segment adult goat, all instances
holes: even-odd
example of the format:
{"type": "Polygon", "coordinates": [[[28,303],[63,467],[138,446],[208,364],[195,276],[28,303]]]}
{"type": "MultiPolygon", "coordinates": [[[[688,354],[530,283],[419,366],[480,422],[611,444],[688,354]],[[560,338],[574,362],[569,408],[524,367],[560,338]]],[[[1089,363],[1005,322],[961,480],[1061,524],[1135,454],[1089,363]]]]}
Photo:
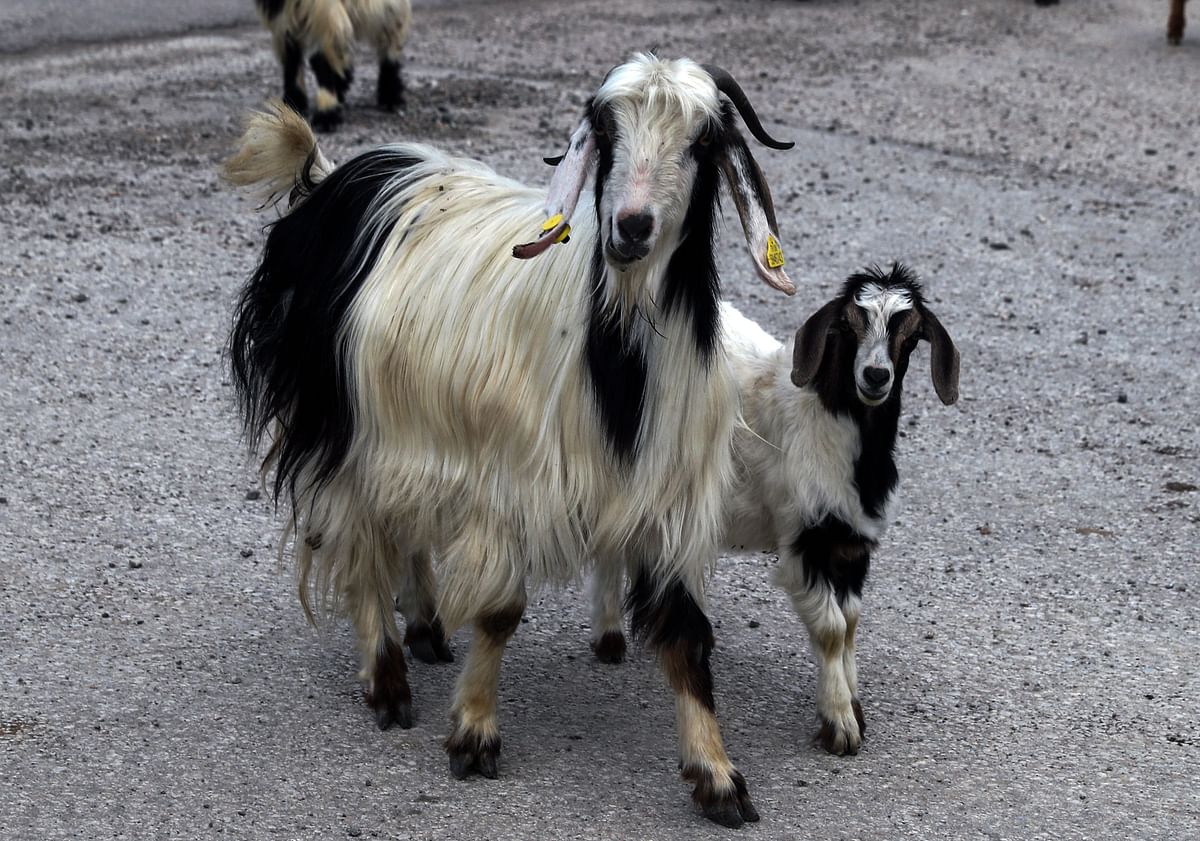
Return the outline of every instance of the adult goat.
{"type": "Polygon", "coordinates": [[[457,687],[447,749],[453,774],[496,776],[500,742],[495,703],[501,655],[526,605],[526,583],[576,579],[583,558],[630,568],[633,625],[658,652],[675,696],[683,772],[706,816],[727,826],[758,819],[742,776],[727,758],[717,725],[709,663],[713,632],[702,607],[704,570],[715,557],[737,405],[736,388],[720,343],[719,279],[712,254],[721,174],[733,195],[758,273],[769,285],[790,293],[768,187],[735,123],[732,102],[755,137],[772,148],[790,148],[769,138],[736,81],[725,70],[640,53],[611,71],[587,105],[546,193],[502,178],[483,165],[410,143],[378,148],[331,170],[302,121],[283,109],[254,119],[227,176],[277,195],[291,191],[296,204],[270,228],[261,263],[241,295],[230,344],[235,381],[251,441],[275,430],[264,470],[275,467],[275,495],[290,495],[298,531],[296,551],[306,609],[312,592],[341,601],[356,627],[367,694],[381,727],[412,725],[411,699],[392,595],[411,623],[472,624],[475,636],[457,687]],[[545,220],[537,240],[512,246],[545,220]],[[594,169],[594,195],[579,194],[594,169]]]}

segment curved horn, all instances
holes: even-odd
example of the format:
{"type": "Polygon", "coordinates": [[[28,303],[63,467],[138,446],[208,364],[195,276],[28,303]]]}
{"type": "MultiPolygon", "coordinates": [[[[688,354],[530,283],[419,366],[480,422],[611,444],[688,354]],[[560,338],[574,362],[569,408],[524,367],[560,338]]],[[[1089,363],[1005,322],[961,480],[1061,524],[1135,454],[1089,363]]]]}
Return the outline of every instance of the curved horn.
{"type": "Polygon", "coordinates": [[[725,94],[736,107],[750,132],[759,142],[768,147],[779,150],[786,150],[794,147],[794,142],[785,142],[777,141],[767,134],[747,96],[729,72],[718,66],[705,64],[703,68],[711,76],[719,91],[725,94]]]}

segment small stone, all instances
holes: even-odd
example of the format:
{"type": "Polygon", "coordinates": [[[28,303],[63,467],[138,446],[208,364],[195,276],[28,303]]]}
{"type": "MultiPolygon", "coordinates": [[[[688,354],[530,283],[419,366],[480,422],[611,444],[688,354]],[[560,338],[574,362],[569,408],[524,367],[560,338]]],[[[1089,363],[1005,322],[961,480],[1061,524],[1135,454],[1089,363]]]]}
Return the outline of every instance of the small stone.
{"type": "Polygon", "coordinates": [[[358,837],[362,835],[361,829],[355,827],[351,827],[347,829],[347,835],[350,837],[358,837]]]}
{"type": "Polygon", "coordinates": [[[89,296],[82,292],[78,292],[73,295],[71,300],[76,303],[84,303],[89,300],[89,296]]]}
{"type": "Polygon", "coordinates": [[[1128,403],[1128,395],[1124,391],[1120,391],[1117,395],[1116,401],[1120,404],[1124,404],[1128,403]]]}
{"type": "Polygon", "coordinates": [[[252,489],[247,491],[245,495],[245,499],[249,501],[259,500],[261,496],[261,491],[257,489],[252,489]]]}
{"type": "Polygon", "coordinates": [[[1087,345],[1089,341],[1089,335],[1086,331],[1082,331],[1078,336],[1075,341],[1076,344],[1087,345]]]}
{"type": "Polygon", "coordinates": [[[134,560],[130,559],[128,563],[129,569],[141,569],[143,566],[143,562],[139,560],[134,560]]]}
{"type": "Polygon", "coordinates": [[[241,558],[251,558],[254,554],[254,550],[246,548],[240,551],[241,558]]]}
{"type": "Polygon", "coordinates": [[[748,627],[752,629],[760,627],[760,622],[756,620],[750,620],[748,623],[748,627]]]}
{"type": "Polygon", "coordinates": [[[1009,250],[1010,246],[1007,242],[999,241],[989,242],[988,244],[990,249],[998,251],[1009,250]]]}
{"type": "Polygon", "coordinates": [[[1194,484],[1186,482],[1175,481],[1171,481],[1166,483],[1164,487],[1167,491],[1179,493],[1190,492],[1198,490],[1198,487],[1194,484]]]}

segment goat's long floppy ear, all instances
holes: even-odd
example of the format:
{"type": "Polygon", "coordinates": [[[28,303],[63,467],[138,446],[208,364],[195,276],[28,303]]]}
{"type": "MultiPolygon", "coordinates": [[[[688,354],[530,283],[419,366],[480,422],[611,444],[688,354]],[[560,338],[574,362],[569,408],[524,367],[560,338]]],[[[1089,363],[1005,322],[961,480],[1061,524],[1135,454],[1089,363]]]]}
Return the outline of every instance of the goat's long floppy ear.
{"type": "Polygon", "coordinates": [[[593,129],[589,118],[585,116],[571,136],[567,152],[557,158],[546,158],[547,162],[556,166],[550,185],[544,209],[547,217],[538,240],[531,242],[513,246],[513,256],[524,260],[539,255],[556,242],[564,242],[571,231],[569,223],[595,157],[595,143],[593,129]]]}
{"type": "Polygon", "coordinates": [[[743,137],[735,130],[730,130],[721,163],[724,175],[738,212],[751,256],[758,274],[769,286],[790,295],[795,293],[795,286],[783,268],[785,260],[779,241],[778,225],[769,188],[743,137]]]}
{"type": "Polygon", "coordinates": [[[801,387],[808,385],[816,375],[821,365],[829,329],[840,314],[844,303],[839,299],[833,299],[810,317],[796,333],[793,354],[793,367],[791,378],[794,385],[801,387]]]}
{"type": "Polygon", "coordinates": [[[957,401],[959,394],[959,376],[960,360],[959,353],[948,333],[933,313],[925,309],[923,316],[925,334],[931,345],[931,375],[935,390],[944,405],[951,405],[957,401]]]}

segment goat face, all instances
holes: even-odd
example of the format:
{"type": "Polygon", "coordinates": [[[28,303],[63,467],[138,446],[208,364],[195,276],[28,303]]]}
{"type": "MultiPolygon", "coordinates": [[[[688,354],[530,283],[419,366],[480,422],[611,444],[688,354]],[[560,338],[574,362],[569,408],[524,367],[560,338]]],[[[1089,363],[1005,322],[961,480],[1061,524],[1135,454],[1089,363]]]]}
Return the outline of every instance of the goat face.
{"type": "Polygon", "coordinates": [[[853,398],[867,407],[877,407],[899,392],[909,359],[919,340],[929,340],[931,347],[931,376],[937,395],[947,406],[957,401],[958,392],[959,354],[950,337],[926,304],[914,275],[903,265],[894,264],[889,274],[874,267],[850,277],[839,295],[814,314],[796,334],[792,378],[797,387],[814,383],[826,402],[837,408],[853,398]]]}
{"type": "Polygon", "coordinates": [[[515,247],[516,257],[531,258],[566,236],[568,222],[588,173],[595,170],[595,204],[602,257],[610,267],[621,271],[657,253],[673,250],[689,228],[688,214],[714,214],[722,173],[734,199],[758,273],[770,285],[790,295],[795,289],[783,269],[783,257],[769,189],[734,121],[732,102],[753,135],[770,148],[787,149],[794,144],[777,142],[766,133],[749,101],[727,71],[685,59],[667,60],[641,53],[611,70],[589,103],[564,156],[547,160],[557,166],[545,207],[549,218],[539,241],[515,247]]]}

